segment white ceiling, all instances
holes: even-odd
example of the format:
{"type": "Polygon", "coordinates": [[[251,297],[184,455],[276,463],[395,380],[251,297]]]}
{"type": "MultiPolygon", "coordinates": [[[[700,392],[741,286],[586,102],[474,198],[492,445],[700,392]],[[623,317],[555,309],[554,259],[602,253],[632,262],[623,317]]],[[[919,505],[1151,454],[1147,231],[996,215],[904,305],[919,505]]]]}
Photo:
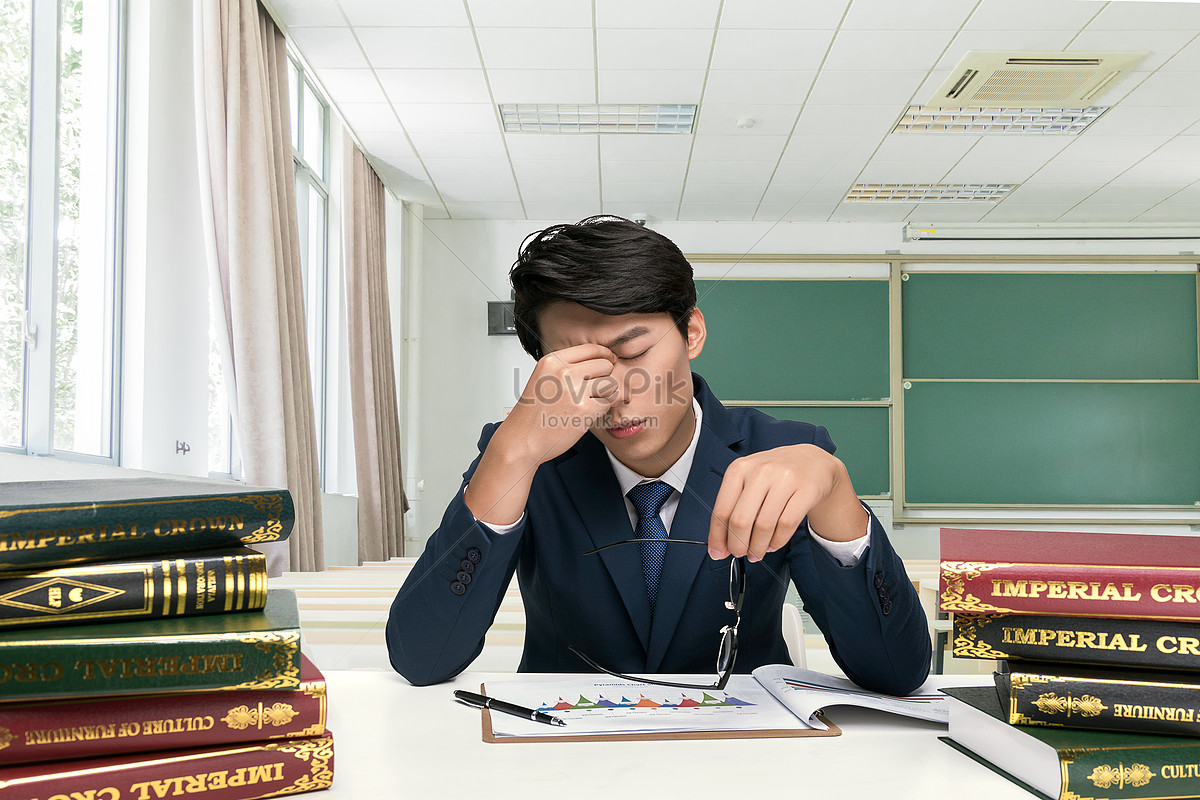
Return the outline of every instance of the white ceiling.
{"type": "Polygon", "coordinates": [[[1144,223],[1200,221],[1200,2],[1101,2],[1085,0],[266,0],[391,190],[400,198],[424,204],[426,218],[575,219],[601,212],[659,220],[932,221],[1144,223]],[[1113,108],[1081,135],[966,135],[889,133],[908,106],[926,103],[967,50],[1151,51],[1132,73],[1096,101],[1113,108]],[[547,134],[502,132],[496,105],[510,103],[698,103],[694,134],[547,134]],[[854,182],[1020,183],[999,203],[880,204],[840,202],[854,182]]]}

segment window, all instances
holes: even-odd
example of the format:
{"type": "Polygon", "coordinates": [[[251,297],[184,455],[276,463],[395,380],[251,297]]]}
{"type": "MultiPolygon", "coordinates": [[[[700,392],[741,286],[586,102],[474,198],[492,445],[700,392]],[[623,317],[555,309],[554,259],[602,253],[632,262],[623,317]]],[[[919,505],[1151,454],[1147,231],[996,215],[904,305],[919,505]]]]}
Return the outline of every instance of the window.
{"type": "Polygon", "coordinates": [[[119,125],[119,2],[8,0],[0,20],[0,80],[3,84],[0,142],[4,176],[0,177],[0,305],[3,309],[0,348],[3,352],[0,379],[0,447],[21,452],[115,462],[117,387],[117,253],[119,125]]]}

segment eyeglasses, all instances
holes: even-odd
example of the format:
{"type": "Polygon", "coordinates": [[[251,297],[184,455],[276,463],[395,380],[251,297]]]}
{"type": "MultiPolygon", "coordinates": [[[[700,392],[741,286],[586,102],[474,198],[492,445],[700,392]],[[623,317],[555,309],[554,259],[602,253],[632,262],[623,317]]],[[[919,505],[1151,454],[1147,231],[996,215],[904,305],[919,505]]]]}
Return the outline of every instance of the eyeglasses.
{"type": "MultiPolygon", "coordinates": [[[[603,672],[623,679],[650,684],[693,689],[723,689],[732,674],[738,650],[738,630],[745,593],[745,578],[746,566],[744,557],[734,557],[730,564],[729,598],[723,605],[736,613],[734,624],[724,626],[721,630],[721,639],[716,663],[717,681],[711,684],[697,684],[668,681],[628,675],[605,668],[572,645],[567,648],[596,671],[603,672]]],[[[592,555],[613,547],[631,544],[645,544],[648,540],[630,539],[611,543],[585,552],[581,555],[592,555]]],[[[675,539],[660,539],[663,544],[682,544],[707,546],[706,542],[675,539]]]]}

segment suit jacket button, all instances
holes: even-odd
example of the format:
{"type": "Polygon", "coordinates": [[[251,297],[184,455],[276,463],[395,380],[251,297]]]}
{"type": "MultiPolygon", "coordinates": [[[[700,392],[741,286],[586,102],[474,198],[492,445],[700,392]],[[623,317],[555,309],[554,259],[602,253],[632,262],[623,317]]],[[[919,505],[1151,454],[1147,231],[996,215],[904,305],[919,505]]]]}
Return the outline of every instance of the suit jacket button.
{"type": "Polygon", "coordinates": [[[458,583],[465,585],[471,582],[472,577],[467,571],[461,571],[456,575],[458,583]]]}
{"type": "Polygon", "coordinates": [[[475,567],[474,563],[467,559],[463,559],[460,563],[460,571],[467,573],[473,573],[475,567]]]}
{"type": "Polygon", "coordinates": [[[877,571],[874,576],[873,582],[875,587],[880,587],[884,584],[884,579],[882,571],[877,571]]]}
{"type": "Polygon", "coordinates": [[[466,559],[474,564],[478,564],[481,560],[482,554],[478,548],[472,547],[466,552],[466,559]]]}
{"type": "Polygon", "coordinates": [[[452,592],[456,595],[463,595],[466,591],[466,586],[462,582],[456,581],[450,584],[450,587],[452,592]]]}
{"type": "Polygon", "coordinates": [[[890,601],[885,599],[882,603],[881,608],[883,614],[887,616],[890,612],[892,605],[890,601]]]}

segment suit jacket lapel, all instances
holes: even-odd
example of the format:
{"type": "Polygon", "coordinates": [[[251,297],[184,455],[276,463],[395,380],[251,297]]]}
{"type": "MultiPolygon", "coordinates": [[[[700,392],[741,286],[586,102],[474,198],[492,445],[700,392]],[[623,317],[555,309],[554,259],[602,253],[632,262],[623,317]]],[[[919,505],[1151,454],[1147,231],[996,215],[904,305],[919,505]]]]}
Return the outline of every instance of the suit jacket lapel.
{"type": "MultiPolygon", "coordinates": [[[[557,463],[558,470],[568,493],[578,512],[592,547],[598,547],[615,542],[635,538],[617,480],[602,444],[592,434],[585,434],[574,447],[574,455],[557,463]]],[[[651,616],[639,546],[626,545],[609,549],[595,555],[581,556],[587,559],[600,559],[614,583],[644,648],[649,645],[651,616]]]]}
{"type": "MultiPolygon", "coordinates": [[[[712,509],[726,469],[735,456],[716,431],[722,426],[710,427],[709,407],[704,407],[704,424],[698,443],[692,467],[669,533],[671,539],[706,542],[711,521],[712,509]]],[[[671,643],[698,572],[709,563],[706,546],[668,546],[658,593],[647,655],[647,671],[657,671],[671,643]]],[[[713,656],[715,665],[717,641],[714,635],[713,656]]]]}

